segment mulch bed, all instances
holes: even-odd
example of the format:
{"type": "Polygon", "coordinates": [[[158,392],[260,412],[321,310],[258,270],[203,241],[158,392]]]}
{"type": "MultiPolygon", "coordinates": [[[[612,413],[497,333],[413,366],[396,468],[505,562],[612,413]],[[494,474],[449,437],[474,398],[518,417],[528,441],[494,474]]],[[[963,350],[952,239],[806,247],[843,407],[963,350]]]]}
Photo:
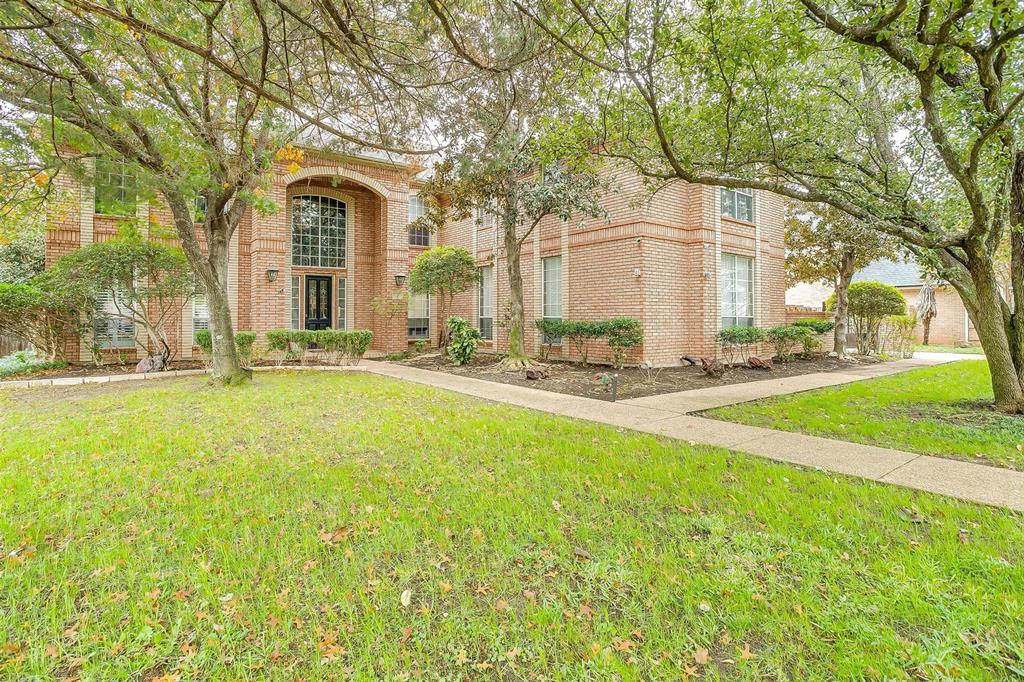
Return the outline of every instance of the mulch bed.
{"type": "Polygon", "coordinates": [[[713,379],[705,375],[699,366],[668,367],[649,371],[634,367],[615,370],[608,366],[592,365],[585,367],[578,363],[555,361],[545,364],[550,371],[550,378],[533,380],[527,379],[522,372],[504,372],[498,366],[498,359],[493,355],[478,354],[469,365],[455,367],[444,357],[435,352],[416,356],[399,362],[404,365],[503,383],[604,400],[611,400],[611,390],[607,380],[602,381],[603,375],[618,374],[617,400],[718,386],[822,372],[838,371],[865,364],[875,364],[881,361],[875,358],[858,358],[854,360],[842,360],[824,355],[796,359],[785,363],[775,363],[773,371],[757,370],[742,366],[729,368],[721,379],[713,379]]]}

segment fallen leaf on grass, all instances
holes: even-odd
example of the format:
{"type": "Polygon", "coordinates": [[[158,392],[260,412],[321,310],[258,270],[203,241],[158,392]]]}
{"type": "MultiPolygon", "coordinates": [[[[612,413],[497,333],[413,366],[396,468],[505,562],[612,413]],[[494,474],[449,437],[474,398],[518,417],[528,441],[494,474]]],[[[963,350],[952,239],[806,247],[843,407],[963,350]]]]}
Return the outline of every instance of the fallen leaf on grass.
{"type": "Polygon", "coordinates": [[[710,659],[710,652],[706,649],[701,648],[697,650],[694,654],[694,659],[697,664],[702,666],[707,664],[710,659]]]}
{"type": "Polygon", "coordinates": [[[407,589],[401,593],[400,600],[402,607],[408,607],[411,603],[411,590],[407,589]]]}

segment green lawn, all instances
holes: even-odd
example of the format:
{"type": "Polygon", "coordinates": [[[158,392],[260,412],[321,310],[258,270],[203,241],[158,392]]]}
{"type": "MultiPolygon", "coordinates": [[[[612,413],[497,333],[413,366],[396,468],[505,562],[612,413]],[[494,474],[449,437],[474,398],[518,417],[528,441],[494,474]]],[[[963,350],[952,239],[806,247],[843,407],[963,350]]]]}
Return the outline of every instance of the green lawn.
{"type": "Polygon", "coordinates": [[[977,355],[983,355],[984,351],[981,346],[960,347],[951,345],[940,345],[930,344],[926,346],[922,344],[914,345],[913,350],[921,352],[942,353],[959,353],[977,355]]]}
{"type": "Polygon", "coordinates": [[[957,458],[1024,470],[1024,417],[1000,414],[990,408],[993,396],[986,362],[977,360],[963,361],[920,369],[887,377],[716,409],[708,413],[716,418],[776,429],[806,433],[932,455],[957,458]]]}
{"type": "Polygon", "coordinates": [[[1003,679],[1024,673],[1024,516],[931,495],[769,463],[758,459],[525,411],[371,375],[259,374],[254,385],[237,389],[213,388],[196,378],[0,393],[0,672],[1,679],[164,680],[430,679],[679,680],[696,673],[707,679],[1003,679]]]}

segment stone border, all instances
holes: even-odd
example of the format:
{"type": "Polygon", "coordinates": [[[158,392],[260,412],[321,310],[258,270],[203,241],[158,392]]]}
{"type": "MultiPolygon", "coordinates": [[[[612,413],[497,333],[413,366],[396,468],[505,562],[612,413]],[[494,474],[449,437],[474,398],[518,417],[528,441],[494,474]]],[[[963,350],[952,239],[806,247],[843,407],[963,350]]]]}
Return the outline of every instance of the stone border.
{"type": "MultiPolygon", "coordinates": [[[[99,384],[128,381],[137,381],[161,379],[209,374],[210,370],[206,369],[194,369],[147,373],[132,373],[109,375],[101,375],[78,377],[62,377],[47,379],[16,380],[0,382],[0,390],[5,389],[33,388],[57,386],[70,386],[88,384],[99,384]]],[[[278,371],[367,371],[366,366],[354,365],[348,366],[307,366],[257,367],[251,368],[255,372],[278,371]]]]}

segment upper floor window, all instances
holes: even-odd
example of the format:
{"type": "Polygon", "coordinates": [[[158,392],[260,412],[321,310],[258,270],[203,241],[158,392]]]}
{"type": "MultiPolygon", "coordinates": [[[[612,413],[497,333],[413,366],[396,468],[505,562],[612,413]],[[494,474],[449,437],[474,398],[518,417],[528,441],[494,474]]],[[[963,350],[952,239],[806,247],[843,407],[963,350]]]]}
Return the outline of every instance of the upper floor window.
{"type": "Polygon", "coordinates": [[[124,162],[102,158],[97,158],[95,165],[95,213],[105,215],[129,216],[135,215],[138,203],[138,181],[136,176],[124,162]]]}
{"type": "MultiPolygon", "coordinates": [[[[427,214],[427,210],[426,201],[417,194],[411,194],[409,197],[408,212],[408,222],[410,225],[417,220],[427,214]]],[[[409,228],[409,244],[417,246],[430,246],[430,232],[428,228],[424,227],[409,228]]]]}
{"type": "Polygon", "coordinates": [[[490,201],[486,206],[477,207],[476,212],[476,222],[482,227],[492,227],[495,223],[495,214],[496,206],[494,201],[490,201]]]}
{"type": "Polygon", "coordinates": [[[754,258],[732,254],[722,254],[720,275],[721,291],[722,328],[736,326],[752,326],[754,322],[754,258]]]}
{"type": "Polygon", "coordinates": [[[752,190],[746,189],[733,189],[721,188],[721,211],[722,215],[752,223],[754,219],[753,194],[752,190]]]}
{"type": "Polygon", "coordinates": [[[314,195],[301,195],[292,198],[292,265],[309,267],[346,268],[346,246],[347,228],[346,203],[329,197],[314,195]]]}

